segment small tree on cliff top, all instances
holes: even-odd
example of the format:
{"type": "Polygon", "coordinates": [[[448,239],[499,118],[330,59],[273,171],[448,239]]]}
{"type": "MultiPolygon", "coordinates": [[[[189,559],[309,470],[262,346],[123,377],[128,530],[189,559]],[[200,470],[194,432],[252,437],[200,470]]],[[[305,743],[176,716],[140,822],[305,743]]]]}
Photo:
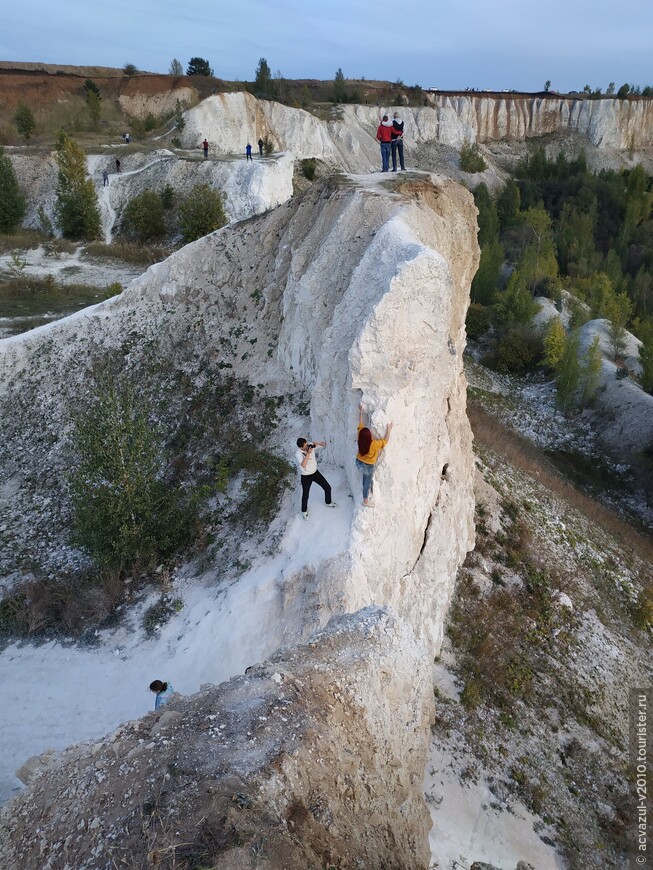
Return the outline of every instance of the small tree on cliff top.
{"type": "Polygon", "coordinates": [[[56,146],[56,159],[59,171],[56,192],[57,200],[55,210],[59,225],[64,236],[75,238],[94,239],[100,236],[101,225],[96,191],[93,182],[86,174],[86,158],[78,143],[61,131],[56,146]]]}
{"type": "Polygon", "coordinates": [[[0,146],[0,232],[12,232],[20,222],[25,213],[25,201],[20,191],[13,166],[9,158],[4,154],[4,150],[0,146]]]}

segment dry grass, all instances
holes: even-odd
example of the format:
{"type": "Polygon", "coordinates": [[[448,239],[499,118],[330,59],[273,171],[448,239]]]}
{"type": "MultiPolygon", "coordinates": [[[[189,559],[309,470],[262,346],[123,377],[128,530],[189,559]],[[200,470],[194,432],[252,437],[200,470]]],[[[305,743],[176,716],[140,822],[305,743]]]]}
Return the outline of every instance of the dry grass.
{"type": "Polygon", "coordinates": [[[577,489],[559,472],[538,447],[506,426],[486,412],[477,402],[468,397],[468,415],[476,441],[536,480],[575,509],[634,551],[642,559],[653,563],[653,541],[650,536],[639,532],[630,524],[586,494],[577,489]]]}
{"type": "Polygon", "coordinates": [[[85,255],[91,257],[107,257],[125,262],[149,265],[161,261],[170,255],[172,249],[162,246],[150,246],[124,241],[117,240],[109,244],[97,241],[88,243],[84,249],[85,255]]]}
{"type": "Polygon", "coordinates": [[[35,230],[22,229],[12,233],[0,233],[0,254],[8,253],[15,250],[28,250],[35,249],[49,240],[41,233],[35,230]]]}

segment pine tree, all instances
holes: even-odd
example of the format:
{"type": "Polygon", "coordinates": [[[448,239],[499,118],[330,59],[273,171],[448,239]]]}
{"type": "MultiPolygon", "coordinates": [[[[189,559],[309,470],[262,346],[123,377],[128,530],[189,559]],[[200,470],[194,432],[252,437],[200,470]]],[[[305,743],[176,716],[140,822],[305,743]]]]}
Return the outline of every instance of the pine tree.
{"type": "Polygon", "coordinates": [[[638,352],[640,365],[642,370],[639,379],[641,385],[643,390],[648,393],[653,394],[653,322],[649,321],[642,331],[640,336],[642,343],[639,348],[638,352]]]}
{"type": "Polygon", "coordinates": [[[580,376],[579,380],[580,392],[580,403],[583,407],[592,402],[598,390],[599,386],[602,367],[602,355],[599,346],[599,336],[595,337],[583,355],[580,365],[580,376]]]}
{"type": "Polygon", "coordinates": [[[547,368],[553,371],[557,371],[565,353],[567,342],[567,337],[565,329],[560,318],[555,316],[548,322],[543,341],[545,356],[542,364],[547,368]]]}
{"type": "Polygon", "coordinates": [[[25,200],[21,193],[11,160],[4,153],[4,149],[0,146],[0,232],[11,233],[18,225],[24,216],[25,212],[25,200]]]}
{"type": "Polygon", "coordinates": [[[271,70],[267,61],[265,58],[261,57],[257,66],[255,74],[255,93],[267,94],[270,92],[271,80],[271,70]]]}
{"type": "Polygon", "coordinates": [[[557,400],[563,411],[567,411],[575,401],[580,381],[581,371],[578,357],[579,345],[579,337],[577,332],[573,332],[568,336],[565,352],[559,364],[557,384],[557,400]]]}
{"type": "Polygon", "coordinates": [[[100,237],[101,225],[96,191],[92,180],[87,177],[85,156],[78,143],[61,131],[58,138],[56,159],[59,171],[56,192],[57,200],[55,210],[58,223],[64,236],[75,238],[94,239],[100,237]]]}

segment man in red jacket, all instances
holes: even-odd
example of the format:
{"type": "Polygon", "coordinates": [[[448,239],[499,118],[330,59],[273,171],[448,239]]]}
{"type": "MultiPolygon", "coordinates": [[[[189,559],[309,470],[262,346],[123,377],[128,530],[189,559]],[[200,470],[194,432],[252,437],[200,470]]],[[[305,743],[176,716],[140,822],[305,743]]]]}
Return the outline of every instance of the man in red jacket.
{"type": "Polygon", "coordinates": [[[388,120],[388,116],[384,115],[380,124],[377,130],[376,138],[380,142],[382,163],[382,171],[386,173],[389,169],[389,163],[390,159],[393,124],[388,120]]]}

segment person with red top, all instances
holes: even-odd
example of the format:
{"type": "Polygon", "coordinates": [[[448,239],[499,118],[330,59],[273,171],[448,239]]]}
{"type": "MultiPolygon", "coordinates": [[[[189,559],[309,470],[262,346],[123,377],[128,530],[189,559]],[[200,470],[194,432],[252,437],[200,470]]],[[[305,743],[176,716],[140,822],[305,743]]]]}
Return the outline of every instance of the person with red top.
{"type": "Polygon", "coordinates": [[[208,158],[209,144],[207,139],[205,138],[202,144],[203,151],[204,155],[204,158],[208,158]]]}
{"type": "Polygon", "coordinates": [[[359,408],[358,443],[358,453],[356,457],[356,466],[362,474],[363,494],[363,506],[370,507],[369,501],[372,491],[374,469],[382,450],[388,443],[393,425],[392,421],[387,424],[385,435],[383,439],[374,439],[371,430],[364,426],[363,415],[363,404],[359,408]]]}
{"type": "Polygon", "coordinates": [[[382,163],[382,171],[385,172],[389,171],[389,166],[391,147],[393,124],[388,118],[388,115],[384,115],[380,124],[377,130],[376,138],[380,142],[382,163]]]}

